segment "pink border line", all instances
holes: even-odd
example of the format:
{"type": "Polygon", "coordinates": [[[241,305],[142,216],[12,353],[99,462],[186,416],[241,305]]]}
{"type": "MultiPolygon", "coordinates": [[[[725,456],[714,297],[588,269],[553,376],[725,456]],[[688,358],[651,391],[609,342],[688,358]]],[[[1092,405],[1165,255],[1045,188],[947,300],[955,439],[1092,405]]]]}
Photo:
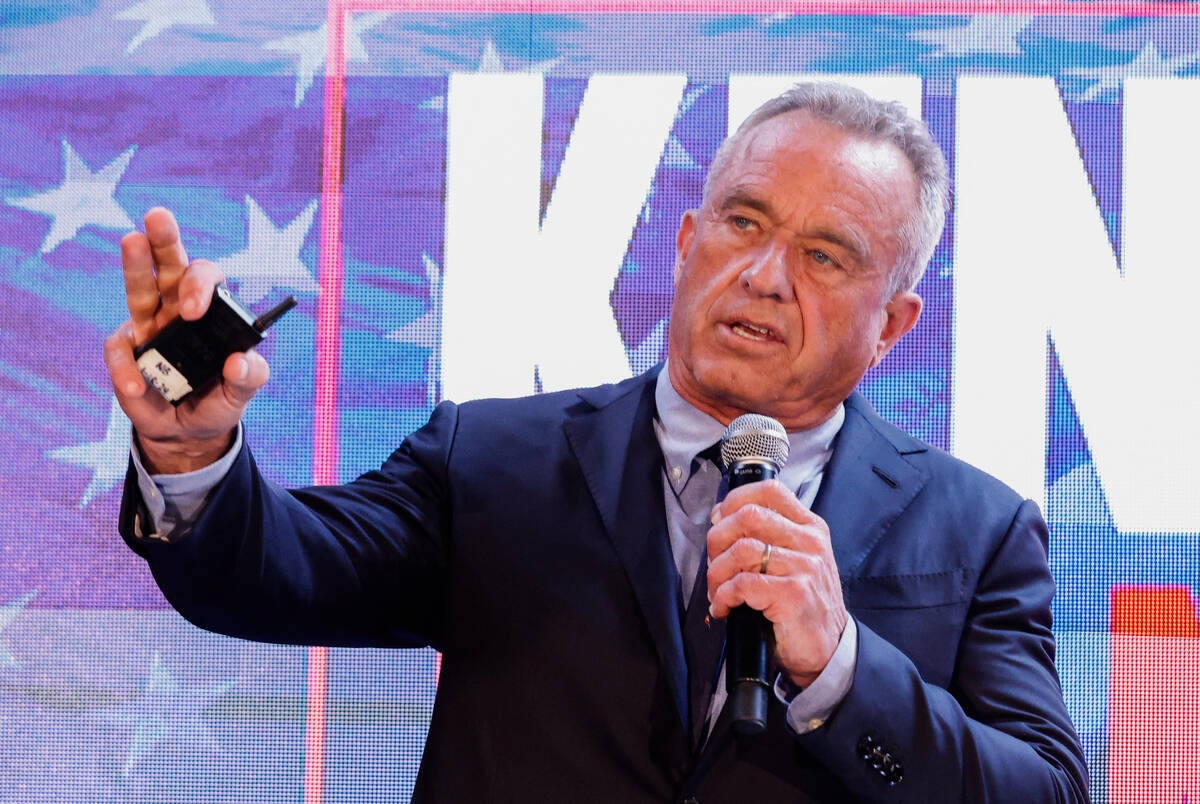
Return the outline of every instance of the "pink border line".
{"type": "Polygon", "coordinates": [[[305,730],[303,796],[304,804],[319,804],[323,801],[325,753],[328,650],[323,647],[308,648],[308,666],[306,678],[307,690],[307,701],[305,730]]]}
{"type": "Polygon", "coordinates": [[[689,13],[729,14],[880,15],[963,15],[986,14],[1013,15],[1149,17],[1200,15],[1200,3],[1172,0],[1157,2],[1142,0],[941,0],[812,0],[806,2],[784,2],[765,0],[743,0],[739,2],[724,0],[525,0],[486,0],[480,3],[461,0],[330,0],[340,3],[345,11],[386,11],[447,14],[526,13],[564,14],[689,13]]]}
{"type": "Polygon", "coordinates": [[[316,343],[317,361],[315,382],[314,484],[329,484],[336,481],[339,457],[337,394],[340,344],[339,323],[343,272],[341,239],[343,127],[345,96],[344,11],[340,0],[331,0],[328,11],[328,54],[325,81],[322,156],[319,280],[321,290],[318,305],[316,343]]]}
{"type": "MultiPolygon", "coordinates": [[[[320,295],[317,312],[313,481],[317,484],[336,483],[339,459],[339,415],[337,404],[340,355],[340,307],[343,279],[341,228],[343,148],[346,68],[344,46],[346,15],[351,12],[384,11],[440,14],[531,13],[586,14],[666,13],[856,15],[971,15],[978,14],[1113,17],[1200,16],[1200,2],[1121,2],[1117,0],[1023,0],[810,0],[802,3],[761,0],[542,0],[487,0],[478,3],[459,0],[329,0],[327,11],[328,48],[326,66],[323,125],[319,275],[320,295]]],[[[323,799],[326,732],[328,649],[317,647],[308,651],[307,696],[303,804],[321,804],[323,799]]]]}
{"type": "MultiPolygon", "coordinates": [[[[337,480],[339,457],[339,414],[337,404],[340,361],[340,307],[343,279],[342,243],[341,239],[342,193],[343,118],[345,102],[345,69],[344,32],[346,9],[341,0],[330,0],[327,12],[327,66],[324,88],[324,104],[318,281],[320,288],[317,313],[314,430],[313,483],[332,484],[337,480]]],[[[327,721],[326,717],[328,648],[314,647],[308,650],[307,695],[304,748],[303,804],[320,804],[323,800],[327,721]]]]}

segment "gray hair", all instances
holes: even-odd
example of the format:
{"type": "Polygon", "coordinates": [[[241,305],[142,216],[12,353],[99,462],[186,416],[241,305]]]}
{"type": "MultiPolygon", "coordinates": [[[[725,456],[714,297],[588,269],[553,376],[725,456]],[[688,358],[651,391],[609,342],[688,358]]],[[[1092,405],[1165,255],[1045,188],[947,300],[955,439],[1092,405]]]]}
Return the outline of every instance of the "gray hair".
{"type": "Polygon", "coordinates": [[[949,172],[944,155],[922,120],[910,117],[900,103],[881,101],[856,88],[830,82],[810,82],[797,84],[758,107],[716,151],[704,185],[704,200],[708,199],[714,179],[725,167],[735,144],[752,129],[769,119],[796,110],[807,111],[818,119],[865,138],[893,143],[908,159],[919,185],[919,204],[899,230],[900,254],[892,273],[889,295],[913,288],[920,279],[941,237],[949,201],[949,172]]]}

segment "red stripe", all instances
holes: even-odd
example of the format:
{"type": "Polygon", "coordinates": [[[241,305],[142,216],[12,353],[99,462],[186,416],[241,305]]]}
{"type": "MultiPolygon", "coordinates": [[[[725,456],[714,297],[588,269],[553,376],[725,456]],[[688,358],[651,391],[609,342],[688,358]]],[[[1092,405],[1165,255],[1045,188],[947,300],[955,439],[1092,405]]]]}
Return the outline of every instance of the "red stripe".
{"type": "Polygon", "coordinates": [[[1168,0],[1164,2],[1104,0],[1047,0],[1040,2],[1028,0],[809,0],[805,2],[782,2],[767,0],[743,0],[737,3],[724,0],[479,0],[343,0],[346,11],[384,11],[473,15],[491,13],[548,13],[552,14],[637,13],[751,14],[768,15],[779,13],[803,15],[835,14],[852,15],[972,15],[976,14],[1117,17],[1200,16],[1200,4],[1168,0]]]}
{"type": "Polygon", "coordinates": [[[1110,629],[1113,634],[1137,636],[1200,638],[1200,615],[1188,586],[1113,586],[1111,593],[1111,618],[1110,629]]]}
{"type": "MultiPolygon", "coordinates": [[[[327,15],[327,59],[325,80],[319,261],[318,274],[320,293],[317,309],[313,476],[314,484],[336,483],[339,460],[339,421],[337,403],[340,348],[340,306],[343,277],[342,245],[341,241],[343,129],[342,125],[345,97],[344,31],[346,12],[343,0],[329,0],[327,15]]],[[[322,804],[324,789],[328,648],[315,647],[308,650],[307,699],[303,793],[304,804],[322,804]]]]}
{"type": "Polygon", "coordinates": [[[1200,733],[1195,726],[1200,720],[1200,612],[1189,586],[1131,586],[1115,586],[1112,591],[1112,632],[1109,651],[1107,718],[1108,801],[1112,804],[1141,804],[1145,802],[1180,802],[1195,801],[1200,785],[1200,768],[1194,759],[1200,751],[1200,733]]]}
{"type": "Polygon", "coordinates": [[[328,649],[323,647],[313,647],[308,650],[307,699],[305,734],[305,753],[303,791],[303,804],[319,804],[323,801],[325,743],[326,735],[326,700],[328,649]]]}
{"type": "Polygon", "coordinates": [[[339,454],[337,394],[339,361],[339,325],[343,272],[341,233],[343,129],[342,124],[345,97],[344,14],[340,0],[330,0],[328,19],[328,54],[325,84],[322,166],[319,273],[320,297],[318,303],[316,345],[314,465],[313,479],[316,484],[330,484],[336,482],[339,454]]]}

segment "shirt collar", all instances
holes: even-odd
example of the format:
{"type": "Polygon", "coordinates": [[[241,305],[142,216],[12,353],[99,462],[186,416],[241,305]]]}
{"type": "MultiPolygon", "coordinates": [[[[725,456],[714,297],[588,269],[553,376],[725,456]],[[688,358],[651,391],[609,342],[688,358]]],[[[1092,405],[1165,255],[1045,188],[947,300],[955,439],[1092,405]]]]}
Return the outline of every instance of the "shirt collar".
{"type": "MultiPolygon", "coordinates": [[[[668,366],[665,361],[656,381],[655,398],[658,417],[655,426],[669,476],[677,466],[682,472],[674,480],[685,480],[689,474],[691,463],[697,454],[719,440],[724,433],[725,426],[684,399],[673,386],[669,376],[668,366]]],[[[832,443],[842,425],[845,415],[844,405],[839,404],[833,415],[825,422],[813,428],[789,433],[789,456],[787,464],[780,473],[780,480],[791,489],[797,489],[822,471],[832,452],[832,443]]]]}

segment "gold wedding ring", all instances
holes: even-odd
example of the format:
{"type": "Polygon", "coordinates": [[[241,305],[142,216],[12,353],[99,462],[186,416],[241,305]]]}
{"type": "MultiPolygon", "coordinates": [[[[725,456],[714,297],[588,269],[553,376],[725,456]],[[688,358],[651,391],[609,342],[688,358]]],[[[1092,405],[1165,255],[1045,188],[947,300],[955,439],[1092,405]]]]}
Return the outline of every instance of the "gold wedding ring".
{"type": "Polygon", "coordinates": [[[770,558],[772,553],[773,545],[769,543],[765,546],[761,561],[759,572],[761,574],[766,574],[770,558]]]}

